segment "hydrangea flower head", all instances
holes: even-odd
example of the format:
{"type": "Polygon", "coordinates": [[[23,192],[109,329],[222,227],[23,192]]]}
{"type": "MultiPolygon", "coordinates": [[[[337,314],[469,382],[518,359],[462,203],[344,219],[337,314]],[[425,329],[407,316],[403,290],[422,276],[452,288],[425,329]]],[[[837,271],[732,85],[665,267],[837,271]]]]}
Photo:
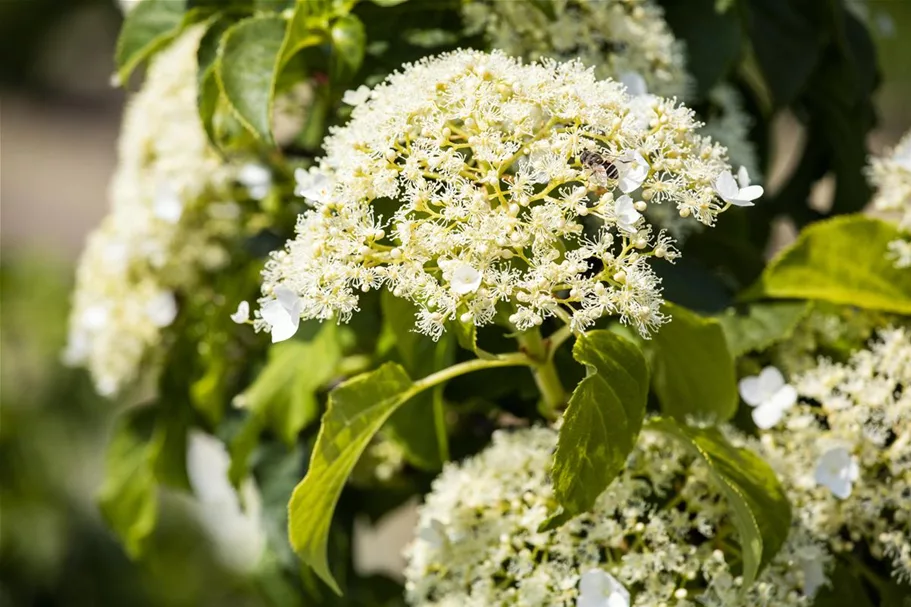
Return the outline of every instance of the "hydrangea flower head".
{"type": "Polygon", "coordinates": [[[200,273],[222,267],[227,260],[226,240],[240,232],[240,208],[231,199],[231,186],[238,169],[226,163],[210,145],[199,120],[196,98],[196,53],[204,28],[192,26],[151,61],[146,80],[125,111],[118,151],[118,165],[109,189],[111,212],[90,236],[78,265],[65,362],[88,368],[99,393],[112,396],[136,378],[144,358],[161,342],[162,330],[172,324],[178,313],[178,293],[197,285],[200,273]]]}
{"type": "Polygon", "coordinates": [[[633,95],[645,91],[668,97],[684,97],[689,85],[684,65],[685,52],[682,44],[675,39],[658,3],[652,0],[549,0],[546,4],[551,14],[541,7],[545,4],[529,0],[466,0],[463,5],[463,13],[470,33],[484,32],[493,48],[501,49],[508,54],[534,60],[549,58],[564,61],[578,58],[587,66],[595,66],[596,76],[620,79],[629,86],[633,95]]]}
{"type": "Polygon", "coordinates": [[[555,530],[538,531],[555,499],[549,473],[558,432],[549,428],[531,428],[511,432],[497,431],[489,448],[460,463],[447,464],[420,508],[416,537],[407,552],[406,599],[415,607],[469,606],[580,607],[718,607],[734,605],[762,605],[768,607],[808,607],[813,601],[803,588],[819,586],[818,568],[808,570],[810,578],[794,563],[813,559],[826,572],[831,559],[822,543],[812,539],[801,529],[795,526],[782,549],[750,587],[744,588],[732,559],[719,548],[721,538],[734,531],[727,504],[705,463],[663,435],[643,432],[623,471],[596,501],[592,511],[576,517],[555,530]]]}
{"type": "MultiPolygon", "coordinates": [[[[698,134],[693,112],[674,101],[657,98],[645,106],[633,104],[621,83],[599,80],[578,62],[525,64],[499,53],[459,51],[411,64],[359,99],[348,125],[334,130],[324,143],[326,154],[318,170],[298,174],[299,191],[314,207],[298,218],[297,237],[272,257],[265,270],[261,310],[271,308],[281,288],[300,296],[302,318],[346,319],[358,309],[358,293],[384,287],[417,305],[416,330],[437,338],[455,318],[483,327],[501,310],[515,328],[526,331],[554,315],[568,318],[580,330],[604,315],[616,315],[645,334],[662,323],[660,282],[649,265],[650,258],[676,259],[677,253],[669,236],[652,228],[643,213],[650,206],[671,205],[683,216],[710,226],[726,205],[716,197],[712,184],[726,170],[725,148],[698,134]],[[596,171],[582,157],[610,165],[611,171],[596,171]]],[[[257,328],[271,330],[274,324],[260,312],[257,328]]]]}
{"type": "Polygon", "coordinates": [[[911,333],[905,328],[882,329],[869,346],[854,353],[847,362],[839,363],[820,358],[816,365],[791,379],[802,401],[785,411],[783,419],[776,427],[761,433],[757,451],[775,470],[804,526],[819,539],[829,542],[835,551],[852,551],[857,542],[864,542],[874,558],[892,561],[894,576],[911,581],[911,519],[907,507],[911,490],[911,333]]]}
{"type": "MultiPolygon", "coordinates": [[[[888,154],[880,158],[872,159],[867,174],[877,191],[872,202],[874,207],[879,210],[896,214],[899,229],[906,235],[911,234],[911,132],[907,132],[902,138],[896,147],[888,154]]],[[[911,238],[906,237],[889,242],[889,255],[897,268],[911,268],[911,238]]]]}

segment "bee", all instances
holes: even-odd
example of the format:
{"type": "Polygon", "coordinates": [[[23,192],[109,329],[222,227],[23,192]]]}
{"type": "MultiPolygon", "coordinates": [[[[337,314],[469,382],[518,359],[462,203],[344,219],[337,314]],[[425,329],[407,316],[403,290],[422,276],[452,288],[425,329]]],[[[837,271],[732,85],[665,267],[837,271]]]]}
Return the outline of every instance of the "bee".
{"type": "Polygon", "coordinates": [[[583,150],[579,155],[580,162],[587,168],[592,171],[593,175],[597,177],[599,181],[606,183],[608,179],[615,180],[619,178],[619,171],[615,164],[600,154],[590,150],[583,150]]]}

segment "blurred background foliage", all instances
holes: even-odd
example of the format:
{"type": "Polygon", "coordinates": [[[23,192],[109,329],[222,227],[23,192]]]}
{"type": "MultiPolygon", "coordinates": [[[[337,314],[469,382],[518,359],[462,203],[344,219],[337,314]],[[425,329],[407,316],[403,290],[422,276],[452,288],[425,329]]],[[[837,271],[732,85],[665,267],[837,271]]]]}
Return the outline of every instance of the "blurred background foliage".
{"type": "MultiPolygon", "coordinates": [[[[115,412],[110,404],[95,396],[83,371],[65,369],[58,361],[64,340],[73,262],[85,236],[105,212],[107,180],[115,162],[115,143],[124,94],[109,85],[120,12],[109,0],[7,0],[0,3],[0,94],[2,101],[3,222],[0,226],[0,537],[0,603],[12,605],[241,605],[294,604],[308,595],[312,604],[329,604],[329,598],[303,576],[297,589],[279,576],[252,582],[230,571],[220,561],[180,495],[163,495],[163,513],[146,555],[138,562],[130,561],[99,517],[95,500],[102,478],[104,452],[115,412]]],[[[766,245],[770,229],[786,234],[831,209],[844,212],[866,198],[866,185],[857,173],[857,150],[876,111],[878,124],[865,143],[874,153],[895,142],[911,125],[911,38],[898,33],[911,31],[911,1],[895,0],[856,2],[857,11],[869,25],[879,58],[879,75],[862,58],[869,50],[853,24],[831,37],[813,36],[814,2],[787,0],[741,0],[735,9],[750,11],[748,32],[740,30],[732,13],[711,24],[699,18],[715,0],[663,0],[672,28],[689,44],[689,65],[703,91],[719,77],[719,56],[741,50],[744,36],[769,43],[752,47],[752,60],[735,75],[757,118],[754,135],[769,160],[770,202],[747,215],[725,217],[724,229],[707,231],[687,244],[704,260],[739,256],[738,239],[766,245]],[[782,62],[790,63],[790,77],[756,86],[756,71],[774,72],[782,62]],[[879,83],[873,108],[862,105],[862,92],[879,83]],[[847,167],[843,176],[825,175],[828,166],[847,167]]],[[[265,509],[276,509],[275,528],[267,530],[274,546],[286,546],[283,513],[291,488],[303,474],[310,437],[306,433],[296,451],[263,443],[252,463],[259,476],[265,509]]],[[[677,275],[685,281],[704,280],[702,301],[676,300],[698,309],[718,309],[736,286],[751,282],[763,260],[748,252],[725,280],[709,279],[702,269],[681,264],[677,275]]],[[[380,605],[400,602],[400,587],[376,574],[346,604],[380,605]]],[[[347,492],[340,507],[340,537],[354,526],[350,513],[363,505],[363,494],[347,492]]],[[[399,548],[379,541],[379,559],[395,570],[399,548]]],[[[388,504],[376,504],[376,519],[416,489],[408,486],[388,504]]],[[[276,547],[271,557],[284,568],[294,568],[293,555],[276,547]]],[[[378,7],[363,5],[368,32],[383,21],[370,16],[378,7]]],[[[339,546],[339,557],[352,572],[355,556],[339,546]]],[[[405,46],[403,60],[427,51],[405,46]]],[[[413,27],[440,26],[418,20],[413,27]]],[[[364,68],[388,71],[393,65],[364,68]]]]}

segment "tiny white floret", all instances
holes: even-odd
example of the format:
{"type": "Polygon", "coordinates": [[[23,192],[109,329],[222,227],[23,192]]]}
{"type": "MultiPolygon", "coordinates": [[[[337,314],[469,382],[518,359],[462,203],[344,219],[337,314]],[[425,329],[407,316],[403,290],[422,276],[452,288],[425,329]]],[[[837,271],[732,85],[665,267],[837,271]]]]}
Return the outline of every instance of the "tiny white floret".
{"type": "Polygon", "coordinates": [[[450,284],[451,290],[460,295],[476,292],[480,286],[482,281],[482,275],[477,269],[466,263],[460,263],[453,268],[450,284]]]}
{"type": "Polygon", "coordinates": [[[246,323],[249,319],[250,307],[248,301],[241,301],[238,305],[236,312],[230,315],[232,321],[238,324],[242,324],[246,323]]]}
{"type": "Polygon", "coordinates": [[[317,203],[324,203],[329,201],[332,186],[332,182],[328,176],[314,167],[308,171],[298,167],[295,172],[295,179],[297,184],[295,190],[295,194],[317,203]]]}
{"type": "Polygon", "coordinates": [[[237,175],[237,179],[242,185],[246,187],[251,197],[256,200],[260,200],[264,199],[271,189],[272,181],[272,175],[268,168],[262,165],[255,163],[247,163],[240,168],[237,175]]]}
{"type": "Polygon", "coordinates": [[[818,459],[814,477],[818,485],[826,486],[838,499],[846,499],[852,494],[853,484],[859,477],[860,470],[857,460],[848,449],[842,446],[836,446],[827,451],[818,459]]]}
{"type": "Polygon", "coordinates": [[[168,326],[173,322],[177,315],[177,304],[173,293],[169,291],[162,291],[157,294],[148,301],[146,305],[146,312],[153,325],[159,328],[163,328],[168,326]]]}
{"type": "Polygon", "coordinates": [[[426,542],[435,549],[439,549],[445,546],[448,542],[448,538],[445,527],[442,522],[436,519],[431,519],[429,525],[419,529],[417,533],[418,538],[426,542]]]}
{"type": "Polygon", "coordinates": [[[260,312],[262,319],[270,325],[272,344],[289,339],[296,333],[299,327],[302,308],[302,301],[292,290],[282,286],[277,286],[273,292],[276,298],[263,305],[260,312]]]}
{"type": "Polygon", "coordinates": [[[157,185],[155,196],[153,203],[153,212],[155,217],[172,224],[176,223],[180,220],[183,210],[183,203],[180,198],[178,193],[169,183],[163,182],[157,185]]]}
{"type": "Polygon", "coordinates": [[[579,586],[580,593],[576,603],[576,607],[630,607],[630,593],[614,576],[600,569],[591,569],[581,576],[579,586]]]}
{"type": "Polygon", "coordinates": [[[625,194],[632,192],[639,188],[647,177],[651,166],[638,150],[627,150],[614,163],[617,168],[619,175],[618,187],[625,194]]]}
{"type": "Polygon", "coordinates": [[[620,74],[620,81],[626,88],[628,95],[635,97],[642,96],[648,94],[648,90],[646,80],[639,72],[632,71],[628,71],[620,74]]]}
{"type": "Polygon", "coordinates": [[[629,232],[637,232],[636,225],[642,217],[641,213],[636,210],[635,205],[631,197],[626,194],[616,199],[615,204],[615,211],[617,224],[620,229],[629,232]]]}
{"type": "Polygon", "coordinates": [[[763,369],[759,375],[746,377],[739,381],[739,392],[744,401],[753,408],[752,417],[757,427],[764,430],[774,427],[783,417],[786,411],[795,405],[797,401],[797,392],[794,387],[786,383],[782,374],[776,367],[768,366],[763,369]]]}
{"type": "Polygon", "coordinates": [[[750,181],[746,167],[740,167],[736,181],[730,170],[723,171],[716,179],[714,186],[715,191],[719,197],[731,205],[744,207],[749,206],[754,206],[753,200],[755,200],[762,196],[764,191],[761,185],[750,185],[750,181]]]}
{"type": "Polygon", "coordinates": [[[355,106],[359,105],[367,101],[370,97],[371,89],[365,85],[361,85],[356,89],[346,91],[342,98],[342,102],[348,105],[355,106]]]}

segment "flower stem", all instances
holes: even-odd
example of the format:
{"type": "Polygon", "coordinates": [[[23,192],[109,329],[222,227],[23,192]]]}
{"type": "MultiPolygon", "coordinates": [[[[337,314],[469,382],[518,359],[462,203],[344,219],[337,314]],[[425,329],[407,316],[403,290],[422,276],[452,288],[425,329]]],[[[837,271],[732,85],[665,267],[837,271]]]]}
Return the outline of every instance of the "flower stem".
{"type": "Polygon", "coordinates": [[[519,352],[510,354],[504,354],[492,359],[475,359],[457,364],[415,381],[410,391],[417,393],[466,373],[484,369],[511,366],[532,366],[536,363],[526,354],[519,352]]]}
{"type": "Polygon", "coordinates": [[[521,350],[526,353],[531,360],[531,368],[534,379],[542,397],[541,406],[541,413],[550,420],[558,419],[559,411],[566,403],[566,394],[552,359],[549,355],[549,349],[537,328],[517,334],[517,338],[521,350]]]}

